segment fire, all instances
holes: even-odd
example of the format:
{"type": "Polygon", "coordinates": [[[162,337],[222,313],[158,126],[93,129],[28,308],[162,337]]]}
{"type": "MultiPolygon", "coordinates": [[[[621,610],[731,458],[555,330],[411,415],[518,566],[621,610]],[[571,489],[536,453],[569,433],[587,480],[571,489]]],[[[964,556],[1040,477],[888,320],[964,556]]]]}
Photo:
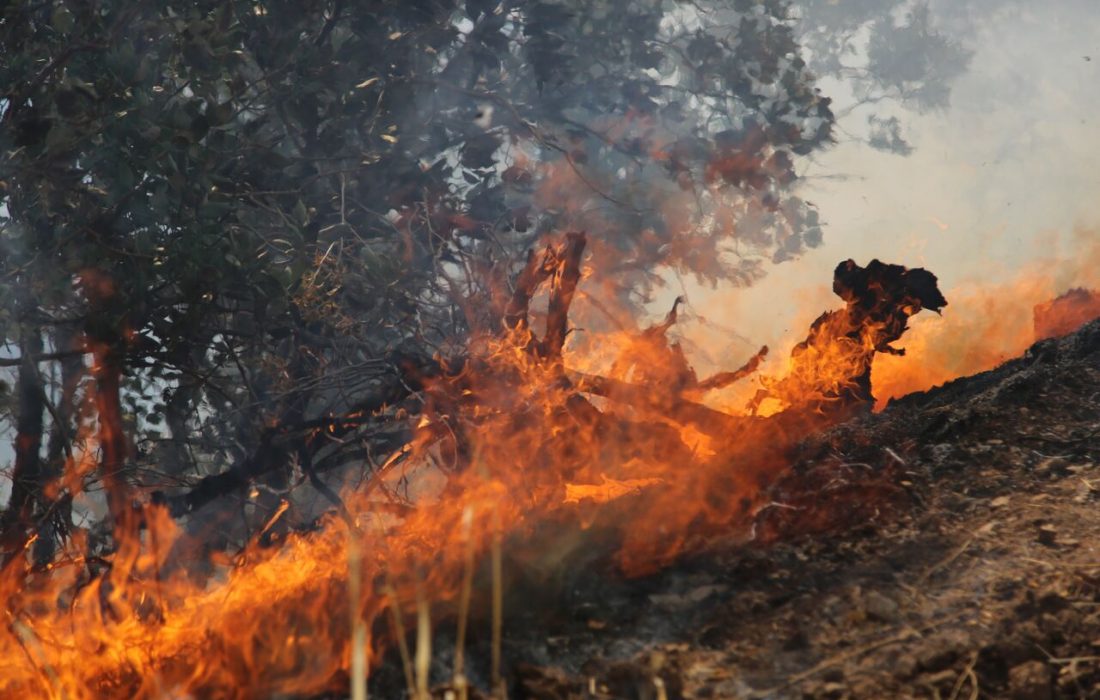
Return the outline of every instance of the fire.
{"type": "MultiPolygon", "coordinates": [[[[406,419],[415,438],[385,461],[360,488],[345,488],[334,511],[311,533],[291,534],[269,547],[263,534],[287,510],[285,501],[267,516],[267,525],[237,552],[195,560],[202,543],[183,531],[161,503],[112,500],[114,553],[106,553],[103,533],[77,531],[45,571],[29,570],[24,556],[13,556],[0,575],[0,595],[6,603],[6,633],[0,633],[0,653],[6,665],[0,695],[7,697],[246,697],[319,693],[348,687],[355,638],[375,665],[391,646],[404,644],[404,617],[415,609],[421,621],[460,618],[473,560],[485,558],[502,540],[519,547],[534,531],[596,529],[613,534],[611,555],[628,575],[649,572],[705,544],[713,534],[746,533],[768,485],[786,468],[785,451],[796,439],[841,417],[834,404],[869,400],[861,385],[874,353],[886,352],[919,308],[943,306],[920,273],[895,266],[841,264],[836,287],[849,306],[822,316],[788,364],[789,373],[767,384],[785,409],[770,417],[725,414],[699,402],[709,392],[744,379],[758,368],[768,350],[764,347],[743,367],[700,380],[668,332],[677,320],[677,303],[662,322],[641,331],[620,330],[587,339],[610,350],[590,358],[570,346],[566,315],[582,278],[583,234],[571,234],[531,256],[510,293],[497,295],[498,323],[478,331],[461,358],[439,358],[438,371],[422,378],[427,409],[406,419]],[[545,293],[546,315],[536,318],[528,307],[545,293]]],[[[110,399],[89,403],[98,416],[99,469],[117,462],[122,432],[110,399]]],[[[77,458],[57,489],[77,489],[90,464],[77,458]]],[[[97,365],[98,390],[113,390],[107,362],[97,365]]],[[[317,430],[336,431],[337,416],[317,430]]],[[[97,351],[97,363],[112,359],[97,351]]]]}
{"type": "Polygon", "coordinates": [[[583,500],[589,500],[598,503],[604,503],[614,500],[631,493],[638,493],[644,488],[662,483],[662,479],[648,478],[641,478],[622,480],[612,479],[601,473],[600,477],[602,484],[576,484],[566,483],[565,488],[565,496],[562,503],[566,504],[579,503],[583,500]]]}
{"type": "Polygon", "coordinates": [[[952,304],[941,319],[916,318],[906,340],[905,358],[880,355],[876,358],[872,376],[880,409],[890,399],[917,391],[923,391],[953,379],[989,369],[1024,352],[1032,343],[1052,335],[1068,333],[1100,314],[1100,303],[1095,294],[1069,293],[1062,302],[1055,299],[1068,288],[1100,289],[1100,240],[1093,231],[1079,230],[1074,241],[1075,255],[1071,258],[1053,257],[1036,260],[1005,282],[998,284],[960,284],[946,292],[952,304]]]}
{"type": "Polygon", "coordinates": [[[1066,335],[1093,319],[1100,317],[1100,293],[1078,287],[1070,290],[1053,300],[1034,306],[1034,329],[1035,339],[1039,340],[1066,335]]]}
{"type": "Polygon", "coordinates": [[[845,411],[873,401],[871,375],[873,361],[878,354],[901,356],[906,352],[891,345],[905,333],[909,319],[924,309],[938,312],[948,304],[939,291],[936,277],[922,268],[910,269],[873,260],[865,269],[849,259],[835,269],[833,290],[848,304],[845,308],[823,314],[812,324],[809,335],[792,349],[785,373],[781,379],[764,380],[764,387],[749,405],[755,413],[764,399],[775,399],[782,407],[805,406],[818,411],[845,411]]]}

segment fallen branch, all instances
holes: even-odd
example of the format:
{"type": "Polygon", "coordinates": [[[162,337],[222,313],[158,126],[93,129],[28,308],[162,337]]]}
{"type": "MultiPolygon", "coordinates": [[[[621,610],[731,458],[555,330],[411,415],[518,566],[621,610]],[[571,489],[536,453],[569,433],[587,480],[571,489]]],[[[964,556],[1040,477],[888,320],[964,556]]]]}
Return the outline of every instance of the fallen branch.
{"type": "Polygon", "coordinates": [[[721,372],[699,382],[693,389],[698,392],[703,392],[723,388],[742,379],[756,371],[769,352],[768,346],[762,346],[759,351],[740,368],[731,372],[721,372]]]}
{"type": "Polygon", "coordinates": [[[720,434],[742,421],[741,418],[719,411],[681,397],[660,394],[650,388],[603,376],[567,371],[567,376],[573,383],[577,391],[593,394],[615,401],[651,409],[679,422],[691,424],[709,434],[720,434]]]}

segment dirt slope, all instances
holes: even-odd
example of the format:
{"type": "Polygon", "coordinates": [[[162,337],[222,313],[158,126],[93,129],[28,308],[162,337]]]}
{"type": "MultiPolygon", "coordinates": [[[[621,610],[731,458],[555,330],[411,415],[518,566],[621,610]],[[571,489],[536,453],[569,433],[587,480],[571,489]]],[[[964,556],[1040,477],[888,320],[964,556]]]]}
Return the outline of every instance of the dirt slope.
{"type": "Polygon", "coordinates": [[[895,402],[882,413],[845,424],[800,446],[793,472],[774,489],[775,504],[759,512],[751,545],[725,543],[662,575],[641,581],[611,581],[602,577],[580,576],[553,608],[568,611],[549,620],[533,609],[510,612],[504,647],[515,672],[511,697],[720,698],[1100,698],[1100,324],[1098,320],[1068,338],[1044,341],[998,369],[895,402]]]}

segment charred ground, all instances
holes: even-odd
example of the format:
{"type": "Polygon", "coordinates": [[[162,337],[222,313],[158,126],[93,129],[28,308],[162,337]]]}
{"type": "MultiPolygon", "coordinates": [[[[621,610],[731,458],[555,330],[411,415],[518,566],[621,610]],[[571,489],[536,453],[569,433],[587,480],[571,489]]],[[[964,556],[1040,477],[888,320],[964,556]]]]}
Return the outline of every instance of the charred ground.
{"type": "Polygon", "coordinates": [[[750,539],[724,542],[660,575],[632,582],[578,567],[550,588],[514,586],[504,646],[514,668],[513,697],[671,698],[1100,697],[1100,469],[1100,320],[1071,336],[1036,343],[1025,355],[993,370],[893,402],[882,413],[850,421],[798,445],[790,473],[772,488],[773,504],[758,512],[750,539]],[[532,605],[530,596],[541,590],[554,604],[532,605]]]}

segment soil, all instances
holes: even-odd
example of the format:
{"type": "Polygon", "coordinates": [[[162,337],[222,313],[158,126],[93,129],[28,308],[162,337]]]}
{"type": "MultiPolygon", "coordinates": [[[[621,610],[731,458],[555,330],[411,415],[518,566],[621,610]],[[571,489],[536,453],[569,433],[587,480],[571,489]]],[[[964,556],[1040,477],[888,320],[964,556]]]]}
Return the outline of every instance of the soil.
{"type": "Polygon", "coordinates": [[[1036,343],[1025,355],[994,370],[893,402],[883,412],[851,421],[800,444],[792,470],[772,489],[773,504],[758,512],[750,541],[723,542],[659,575],[637,581],[578,574],[549,618],[529,603],[508,605],[503,645],[511,698],[882,698],[1100,698],[1100,320],[1070,336],[1036,343]]]}

